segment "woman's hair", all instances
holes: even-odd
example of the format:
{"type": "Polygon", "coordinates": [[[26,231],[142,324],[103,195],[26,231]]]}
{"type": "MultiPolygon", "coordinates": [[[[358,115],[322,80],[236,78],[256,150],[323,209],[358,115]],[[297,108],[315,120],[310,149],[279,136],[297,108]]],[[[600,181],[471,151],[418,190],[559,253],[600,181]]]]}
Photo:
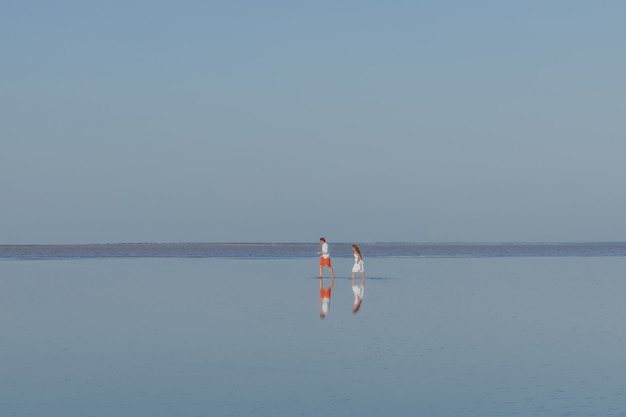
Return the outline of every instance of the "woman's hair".
{"type": "Polygon", "coordinates": [[[352,247],[358,254],[361,259],[362,259],[362,257],[359,247],[355,244],[353,244],[352,247]]]}

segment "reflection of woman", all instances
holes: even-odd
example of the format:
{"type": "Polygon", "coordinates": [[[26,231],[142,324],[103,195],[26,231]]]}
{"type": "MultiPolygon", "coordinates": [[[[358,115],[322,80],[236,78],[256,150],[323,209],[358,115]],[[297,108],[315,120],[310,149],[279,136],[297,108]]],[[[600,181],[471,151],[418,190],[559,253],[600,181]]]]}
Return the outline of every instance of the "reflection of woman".
{"type": "Polygon", "coordinates": [[[352,268],[352,277],[351,275],[352,288],[355,298],[353,310],[353,313],[357,313],[360,308],[363,297],[365,280],[364,265],[361,253],[359,247],[354,244],[352,246],[354,254],[354,264],[352,268]],[[360,272],[362,276],[361,285],[358,287],[355,283],[355,273],[360,272]]]}
{"type": "Polygon", "coordinates": [[[320,318],[324,319],[326,315],[330,306],[331,289],[334,283],[334,276],[333,276],[327,289],[323,289],[323,281],[322,277],[319,277],[320,283],[319,289],[320,293],[320,297],[322,306],[322,309],[320,313],[320,318]]]}

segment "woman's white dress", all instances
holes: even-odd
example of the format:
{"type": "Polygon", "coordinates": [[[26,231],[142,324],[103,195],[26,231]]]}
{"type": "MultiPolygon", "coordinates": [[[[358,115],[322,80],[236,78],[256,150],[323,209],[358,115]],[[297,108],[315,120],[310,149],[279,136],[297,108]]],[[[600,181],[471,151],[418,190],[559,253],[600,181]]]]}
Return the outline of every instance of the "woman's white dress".
{"type": "Polygon", "coordinates": [[[355,260],[355,262],[352,269],[352,272],[364,272],[364,264],[362,259],[359,259],[359,256],[356,254],[354,254],[355,260]]]}

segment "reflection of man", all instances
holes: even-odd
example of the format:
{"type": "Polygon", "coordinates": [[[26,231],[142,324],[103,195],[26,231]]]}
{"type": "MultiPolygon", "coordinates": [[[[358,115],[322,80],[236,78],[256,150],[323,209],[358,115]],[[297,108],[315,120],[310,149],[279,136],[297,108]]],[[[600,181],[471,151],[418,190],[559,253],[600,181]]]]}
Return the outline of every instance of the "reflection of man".
{"type": "Polygon", "coordinates": [[[319,289],[320,293],[320,297],[322,306],[322,309],[320,313],[320,318],[324,319],[326,315],[330,306],[330,302],[331,292],[334,282],[334,275],[331,279],[329,286],[325,290],[323,287],[323,281],[322,277],[319,277],[320,283],[319,289]]]}
{"type": "Polygon", "coordinates": [[[331,276],[334,280],[334,272],[331,263],[330,255],[328,245],[324,237],[320,238],[321,250],[316,253],[322,257],[320,257],[319,270],[319,276],[321,280],[323,268],[325,266],[327,266],[331,272],[331,276]]]}

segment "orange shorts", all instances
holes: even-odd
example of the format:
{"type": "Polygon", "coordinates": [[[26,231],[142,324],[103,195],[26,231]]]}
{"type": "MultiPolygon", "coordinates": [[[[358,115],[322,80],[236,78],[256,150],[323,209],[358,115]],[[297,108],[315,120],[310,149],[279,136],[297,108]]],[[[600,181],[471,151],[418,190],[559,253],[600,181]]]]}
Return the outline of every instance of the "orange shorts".
{"type": "Polygon", "coordinates": [[[331,259],[329,258],[320,257],[320,267],[326,266],[330,268],[331,266],[331,259]]]}

